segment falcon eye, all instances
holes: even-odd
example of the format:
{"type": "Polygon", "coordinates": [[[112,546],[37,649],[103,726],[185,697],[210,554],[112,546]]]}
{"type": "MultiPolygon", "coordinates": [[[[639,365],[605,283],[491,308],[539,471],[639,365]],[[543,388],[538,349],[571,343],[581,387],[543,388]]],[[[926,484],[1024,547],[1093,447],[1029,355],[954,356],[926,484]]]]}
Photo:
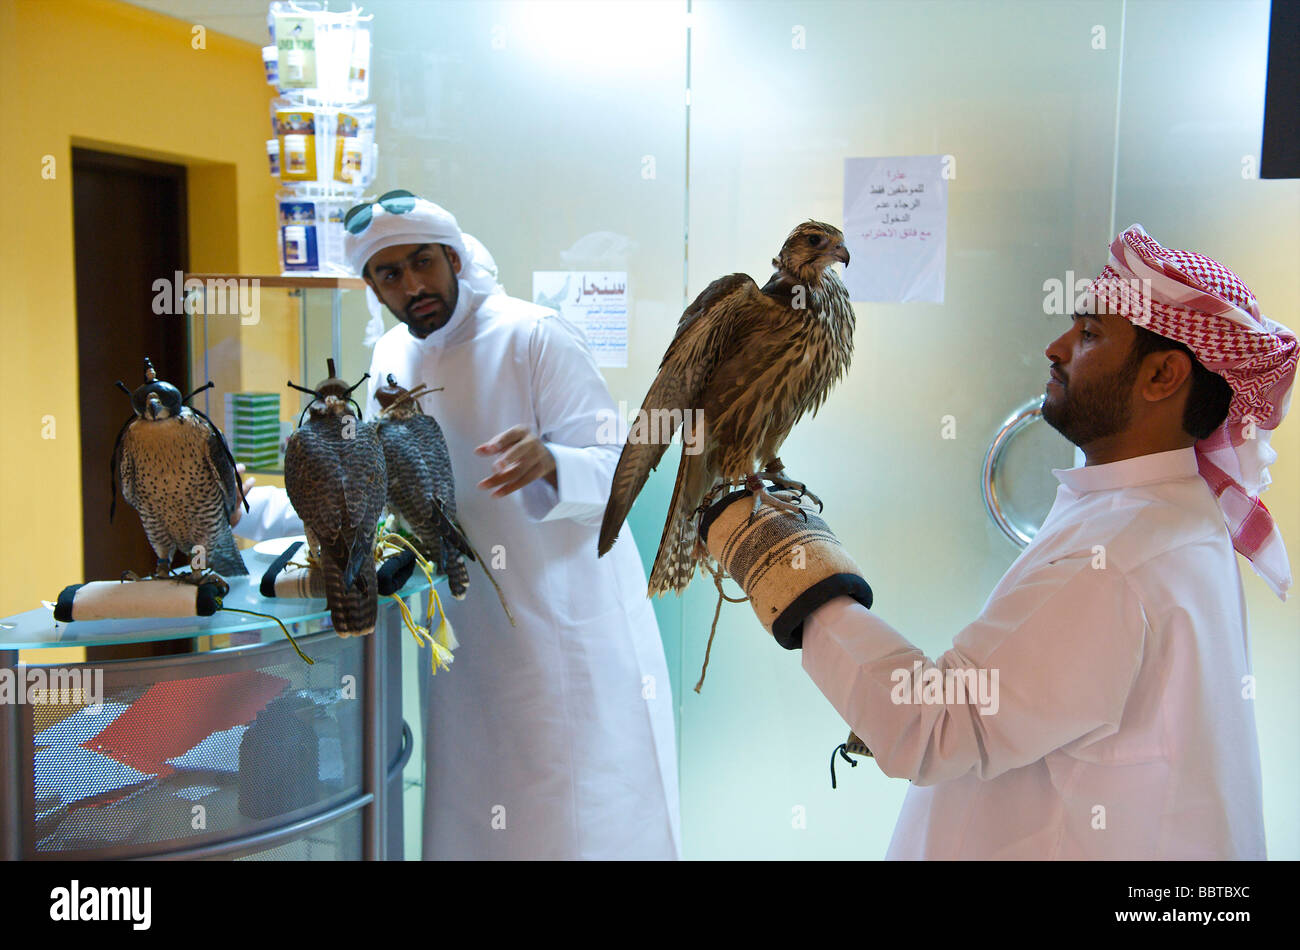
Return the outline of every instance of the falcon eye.
{"type": "Polygon", "coordinates": [[[809,238],[809,244],[815,247],[821,244],[824,238],[820,235],[811,235],[809,238]]]}

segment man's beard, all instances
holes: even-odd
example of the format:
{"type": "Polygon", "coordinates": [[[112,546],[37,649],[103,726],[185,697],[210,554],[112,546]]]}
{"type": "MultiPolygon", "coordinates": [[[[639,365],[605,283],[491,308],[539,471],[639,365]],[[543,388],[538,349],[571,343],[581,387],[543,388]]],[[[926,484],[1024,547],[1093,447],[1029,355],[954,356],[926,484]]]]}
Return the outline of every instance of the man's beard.
{"type": "Polygon", "coordinates": [[[1128,359],[1116,374],[1092,384],[1062,383],[1060,394],[1054,399],[1049,391],[1042,408],[1042,418],[1071,442],[1080,447],[1116,434],[1128,426],[1131,415],[1130,395],[1140,364],[1128,359]]]}
{"type": "Polygon", "coordinates": [[[453,287],[450,301],[436,293],[425,294],[409,302],[403,315],[393,314],[406,324],[412,334],[418,338],[423,339],[445,326],[454,312],[458,301],[458,287],[453,287]],[[413,315],[411,311],[416,307],[431,300],[438,300],[442,306],[434,313],[422,315],[413,315]],[[438,322],[431,324],[431,320],[438,322]]]}

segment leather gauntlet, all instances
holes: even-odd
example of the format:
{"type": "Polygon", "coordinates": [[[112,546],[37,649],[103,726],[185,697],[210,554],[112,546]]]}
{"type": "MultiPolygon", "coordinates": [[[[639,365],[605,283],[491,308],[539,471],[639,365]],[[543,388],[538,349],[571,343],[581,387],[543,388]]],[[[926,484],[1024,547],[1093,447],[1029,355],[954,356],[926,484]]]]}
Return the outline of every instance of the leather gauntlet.
{"type": "Polygon", "coordinates": [[[802,516],[763,504],[751,518],[754,497],[748,489],[728,493],[703,513],[699,533],[713,559],[742,587],[762,625],[785,649],[798,649],[802,646],[803,623],[812,612],[835,597],[850,596],[869,609],[874,595],[858,567],[817,512],[804,506],[802,516]]]}

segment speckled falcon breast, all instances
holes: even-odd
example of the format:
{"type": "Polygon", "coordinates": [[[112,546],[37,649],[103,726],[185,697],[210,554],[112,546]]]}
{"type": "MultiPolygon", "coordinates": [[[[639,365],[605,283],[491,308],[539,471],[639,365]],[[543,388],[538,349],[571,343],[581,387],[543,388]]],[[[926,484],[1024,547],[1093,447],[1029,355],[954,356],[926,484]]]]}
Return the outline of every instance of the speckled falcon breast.
{"type": "Polygon", "coordinates": [[[219,444],[219,436],[188,408],[183,408],[178,416],[155,421],[137,418],[123,435],[119,475],[124,499],[137,510],[150,544],[160,559],[170,560],[178,551],[189,557],[196,546],[203,545],[207,567],[225,576],[246,575],[247,569],[233,539],[229,518],[239,499],[235,473],[219,444]]]}

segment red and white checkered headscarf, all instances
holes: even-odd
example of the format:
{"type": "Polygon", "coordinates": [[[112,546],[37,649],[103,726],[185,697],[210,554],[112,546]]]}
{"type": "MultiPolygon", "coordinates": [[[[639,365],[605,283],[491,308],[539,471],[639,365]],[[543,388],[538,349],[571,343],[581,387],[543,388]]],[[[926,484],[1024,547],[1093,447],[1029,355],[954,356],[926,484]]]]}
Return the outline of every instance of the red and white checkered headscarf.
{"type": "Polygon", "coordinates": [[[1219,500],[1235,549],[1247,557],[1255,570],[1283,601],[1292,582],[1289,561],[1279,530],[1258,495],[1271,482],[1266,468],[1278,457],[1267,441],[1288,410],[1300,349],[1295,333],[1262,315],[1254,294],[1234,272],[1215,260],[1198,253],[1165,248],[1135,223],[1113,240],[1109,261],[1091,287],[1096,299],[1105,302],[1108,310],[1160,335],[1187,345],[1205,367],[1227,380],[1234,394],[1226,421],[1217,431],[1195,444],[1199,470],[1219,500]]]}

